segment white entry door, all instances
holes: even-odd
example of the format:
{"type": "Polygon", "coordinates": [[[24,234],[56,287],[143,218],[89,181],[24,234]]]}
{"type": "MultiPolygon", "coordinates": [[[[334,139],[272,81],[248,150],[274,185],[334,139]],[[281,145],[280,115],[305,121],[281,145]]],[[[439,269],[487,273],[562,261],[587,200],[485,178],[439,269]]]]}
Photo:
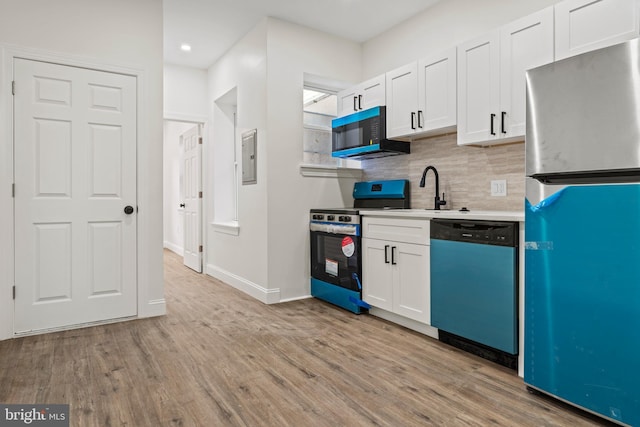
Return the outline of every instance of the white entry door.
{"type": "Polygon", "coordinates": [[[132,316],[137,314],[136,241],[136,77],[16,58],[14,65],[15,94],[14,99],[15,211],[15,332],[20,333],[82,324],[132,316]]]}
{"type": "Polygon", "coordinates": [[[201,226],[202,193],[201,178],[201,165],[202,141],[199,130],[200,125],[193,126],[193,128],[181,135],[183,150],[183,165],[184,177],[183,181],[184,207],[184,265],[198,272],[202,272],[202,249],[201,226]]]}

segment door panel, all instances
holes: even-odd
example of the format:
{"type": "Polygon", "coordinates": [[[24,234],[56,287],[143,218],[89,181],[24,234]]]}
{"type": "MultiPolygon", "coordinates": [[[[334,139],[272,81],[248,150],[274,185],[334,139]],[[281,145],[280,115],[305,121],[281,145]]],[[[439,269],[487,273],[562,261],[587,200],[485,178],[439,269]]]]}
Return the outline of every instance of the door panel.
{"type": "Polygon", "coordinates": [[[363,269],[362,288],[363,299],[373,306],[381,308],[389,311],[393,310],[393,271],[389,259],[390,243],[374,239],[362,238],[363,251],[362,262],[363,269]]]}
{"type": "Polygon", "coordinates": [[[499,32],[496,31],[461,45],[457,49],[458,57],[458,144],[464,144],[484,141],[495,138],[496,128],[495,116],[499,105],[499,32]],[[494,134],[491,133],[492,121],[494,125],[494,134]]]}
{"type": "Polygon", "coordinates": [[[430,313],[430,285],[429,262],[429,246],[400,243],[394,243],[397,259],[395,268],[396,280],[395,293],[393,297],[395,312],[404,316],[423,323],[429,324],[431,316],[430,313]]]}
{"type": "Polygon", "coordinates": [[[15,332],[20,333],[75,325],[135,315],[137,311],[136,288],[136,108],[136,77],[28,60],[16,59],[14,63],[16,94],[14,98],[15,207],[15,332]],[[123,210],[127,204],[135,208],[129,216],[123,210]]]}
{"type": "Polygon", "coordinates": [[[69,300],[72,294],[71,277],[71,223],[54,224],[50,223],[48,224],[34,224],[36,240],[34,253],[36,270],[35,283],[35,303],[39,303],[57,300],[69,300]]]}
{"type": "Polygon", "coordinates": [[[387,136],[391,138],[415,133],[417,125],[418,96],[417,87],[417,66],[415,62],[390,72],[386,74],[387,100],[387,136]]]}
{"type": "Polygon", "coordinates": [[[554,56],[553,8],[549,7],[537,13],[528,16],[503,27],[501,31],[501,67],[500,71],[501,89],[500,111],[506,112],[505,121],[506,133],[501,135],[502,137],[524,136],[525,132],[526,104],[526,71],[539,66],[553,62],[554,56]]]}

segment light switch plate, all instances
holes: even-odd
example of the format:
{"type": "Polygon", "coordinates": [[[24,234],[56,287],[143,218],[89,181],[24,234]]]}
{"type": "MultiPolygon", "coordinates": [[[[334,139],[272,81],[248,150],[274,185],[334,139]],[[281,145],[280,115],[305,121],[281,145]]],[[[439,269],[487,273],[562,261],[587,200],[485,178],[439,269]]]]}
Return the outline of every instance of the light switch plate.
{"type": "Polygon", "coordinates": [[[502,197],[507,195],[507,184],[506,180],[492,180],[491,183],[491,196],[495,196],[502,197]]]}

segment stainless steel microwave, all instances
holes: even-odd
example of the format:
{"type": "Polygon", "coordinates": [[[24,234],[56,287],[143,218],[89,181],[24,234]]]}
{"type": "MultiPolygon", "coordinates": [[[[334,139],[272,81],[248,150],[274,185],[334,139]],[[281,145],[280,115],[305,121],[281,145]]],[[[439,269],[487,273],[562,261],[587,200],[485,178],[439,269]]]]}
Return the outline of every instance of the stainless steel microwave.
{"type": "Polygon", "coordinates": [[[332,120],[332,157],[360,159],[368,159],[410,153],[410,143],[386,139],[386,106],[379,106],[341,117],[332,120]]]}

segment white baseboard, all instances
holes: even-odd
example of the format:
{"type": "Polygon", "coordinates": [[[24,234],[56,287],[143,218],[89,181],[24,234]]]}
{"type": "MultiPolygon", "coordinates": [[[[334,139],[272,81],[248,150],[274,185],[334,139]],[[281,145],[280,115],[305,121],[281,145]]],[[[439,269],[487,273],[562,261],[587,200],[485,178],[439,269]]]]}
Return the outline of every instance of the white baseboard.
{"type": "Polygon", "coordinates": [[[283,299],[278,302],[280,302],[282,303],[295,301],[307,299],[312,298],[312,296],[310,295],[307,295],[298,297],[283,299]]]}
{"type": "Polygon", "coordinates": [[[177,245],[167,241],[164,241],[163,244],[164,248],[166,248],[177,254],[182,257],[184,256],[184,248],[177,245]]]}
{"type": "Polygon", "coordinates": [[[166,301],[163,297],[162,299],[150,300],[142,308],[138,314],[138,318],[144,318],[161,316],[166,315],[166,301]]]}
{"type": "Polygon", "coordinates": [[[211,264],[207,264],[206,269],[206,274],[220,280],[241,291],[266,304],[280,303],[280,288],[268,289],[263,287],[244,278],[219,268],[211,264]]]}

